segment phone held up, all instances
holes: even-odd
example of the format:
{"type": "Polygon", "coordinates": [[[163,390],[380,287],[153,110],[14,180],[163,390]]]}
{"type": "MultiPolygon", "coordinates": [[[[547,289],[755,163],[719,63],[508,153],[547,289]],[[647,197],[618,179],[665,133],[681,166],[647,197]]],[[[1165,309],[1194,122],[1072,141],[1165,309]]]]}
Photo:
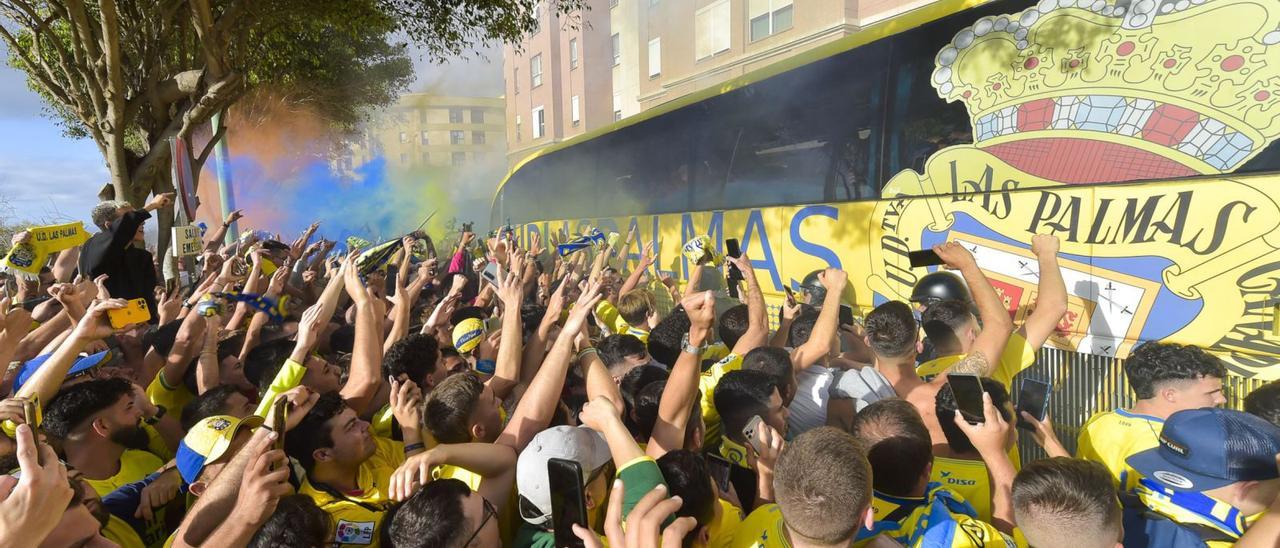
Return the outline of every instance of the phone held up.
{"type": "Polygon", "coordinates": [[[1033,379],[1023,379],[1016,399],[1017,427],[1028,430],[1035,430],[1035,426],[1031,423],[1022,418],[1022,412],[1026,412],[1038,421],[1044,421],[1047,415],[1052,385],[1046,382],[1033,379]]]}
{"type": "Polygon", "coordinates": [[[978,376],[969,374],[953,374],[947,375],[947,381],[953,393],[958,409],[965,420],[971,424],[980,424],[985,423],[983,395],[984,391],[978,376]]]}
{"type": "Polygon", "coordinates": [[[560,547],[584,548],[584,544],[573,532],[573,525],[577,524],[581,527],[588,527],[583,476],[581,466],[575,461],[563,459],[551,458],[547,463],[549,484],[551,493],[552,523],[555,539],[555,546],[560,547]]]}

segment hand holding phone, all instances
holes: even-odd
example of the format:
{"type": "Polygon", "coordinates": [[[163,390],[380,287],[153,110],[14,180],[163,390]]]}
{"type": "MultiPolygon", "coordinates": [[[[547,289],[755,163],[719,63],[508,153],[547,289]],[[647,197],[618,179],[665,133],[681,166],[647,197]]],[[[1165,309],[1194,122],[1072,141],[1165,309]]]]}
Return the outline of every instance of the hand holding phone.
{"type": "Polygon", "coordinates": [[[742,433],[747,442],[758,454],[762,451],[761,440],[758,439],[757,432],[757,427],[764,421],[760,416],[756,415],[751,418],[743,429],[742,433]]]}
{"type": "Polygon", "coordinates": [[[951,389],[959,411],[964,419],[971,424],[981,424],[985,422],[983,395],[984,391],[979,377],[971,374],[947,374],[947,382],[951,389]]]}
{"type": "Polygon", "coordinates": [[[1036,426],[1022,418],[1022,413],[1026,412],[1038,421],[1044,421],[1047,414],[1052,385],[1046,382],[1032,379],[1024,379],[1021,384],[1016,401],[1017,420],[1016,427],[1024,429],[1034,431],[1036,426]]]}
{"type": "Polygon", "coordinates": [[[908,257],[911,268],[917,268],[946,264],[933,249],[925,249],[924,250],[910,251],[908,257]]]}
{"type": "Polygon", "coordinates": [[[585,499],[584,482],[581,467],[576,461],[554,458],[550,458],[547,463],[548,476],[551,495],[552,517],[552,524],[556,547],[585,548],[585,544],[573,533],[573,525],[588,527],[585,499]]]}
{"type": "Polygon", "coordinates": [[[151,314],[148,306],[146,300],[142,298],[129,300],[124,308],[116,309],[111,309],[107,311],[112,328],[117,330],[122,329],[130,325],[145,323],[151,319],[151,314]]]}

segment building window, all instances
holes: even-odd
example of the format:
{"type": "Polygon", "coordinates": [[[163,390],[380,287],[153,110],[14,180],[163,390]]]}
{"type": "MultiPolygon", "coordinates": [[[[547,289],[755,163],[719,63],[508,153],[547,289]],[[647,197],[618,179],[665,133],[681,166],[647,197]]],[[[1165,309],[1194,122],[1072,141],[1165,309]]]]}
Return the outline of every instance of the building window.
{"type": "Polygon", "coordinates": [[[697,11],[695,15],[695,51],[696,59],[700,60],[711,56],[730,48],[730,0],[720,0],[697,11]]]}
{"type": "Polygon", "coordinates": [[[750,38],[752,42],[792,28],[793,23],[793,0],[750,0],[748,14],[750,26],[750,38]]]}
{"type": "Polygon", "coordinates": [[[542,61],[541,54],[537,54],[532,57],[530,62],[531,64],[531,88],[536,88],[542,84],[542,61]]]}
{"type": "Polygon", "coordinates": [[[533,9],[533,15],[534,23],[533,27],[532,34],[536,35],[540,32],[542,12],[542,2],[538,1],[540,2],[535,3],[533,9]]]}
{"type": "Polygon", "coordinates": [[[622,111],[620,110],[615,110],[614,112],[614,116],[613,118],[615,122],[620,121],[623,117],[622,111]]]}
{"type": "Polygon", "coordinates": [[[616,7],[619,4],[619,0],[610,0],[610,8],[616,7]]]}
{"type": "Polygon", "coordinates": [[[409,162],[409,157],[407,153],[401,153],[400,156],[400,164],[403,165],[407,165],[409,162]]]}
{"type": "Polygon", "coordinates": [[[463,123],[463,113],[462,109],[458,108],[449,108],[449,122],[453,124],[458,124],[463,123]]]}
{"type": "Polygon", "coordinates": [[[519,88],[518,83],[519,81],[518,68],[513,68],[513,79],[512,79],[514,94],[519,94],[519,88]]]}
{"type": "Polygon", "coordinates": [[[521,116],[517,114],[515,117],[515,139],[517,143],[522,142],[522,136],[521,132],[522,128],[522,123],[521,116]]]}
{"type": "Polygon", "coordinates": [[[450,130],[450,142],[454,145],[458,145],[465,144],[465,133],[460,130],[450,130]]]}
{"type": "Polygon", "coordinates": [[[451,162],[453,166],[463,166],[466,161],[466,157],[465,152],[453,152],[451,155],[451,162]]]}
{"type": "Polygon", "coordinates": [[[482,109],[474,108],[471,111],[471,124],[483,124],[485,121],[484,112],[482,109]]]}
{"type": "Polygon", "coordinates": [[[533,139],[538,139],[544,137],[545,127],[545,115],[543,106],[532,108],[533,139]]]}
{"type": "Polygon", "coordinates": [[[612,58],[612,66],[618,66],[621,61],[621,53],[620,34],[614,34],[611,36],[612,58]]]}
{"type": "Polygon", "coordinates": [[[613,103],[614,121],[619,121],[622,117],[622,97],[620,93],[615,93],[613,96],[613,103]]]}
{"type": "Polygon", "coordinates": [[[399,134],[399,141],[402,143],[407,143],[408,141],[408,135],[405,131],[400,131],[399,134]]]}
{"type": "Polygon", "coordinates": [[[652,39],[648,43],[648,74],[651,79],[661,74],[661,37],[652,39]]]}
{"type": "Polygon", "coordinates": [[[430,164],[430,153],[424,150],[421,154],[421,163],[425,165],[430,164]]]}
{"type": "Polygon", "coordinates": [[[570,54],[570,68],[573,69],[577,68],[579,63],[579,57],[578,42],[577,38],[571,39],[569,44],[570,54]]]}
{"type": "Polygon", "coordinates": [[[482,131],[472,131],[473,139],[473,144],[482,145],[486,143],[485,133],[482,131]]]}
{"type": "Polygon", "coordinates": [[[571,96],[571,121],[574,126],[578,126],[581,120],[580,113],[580,99],[578,95],[571,96]]]}

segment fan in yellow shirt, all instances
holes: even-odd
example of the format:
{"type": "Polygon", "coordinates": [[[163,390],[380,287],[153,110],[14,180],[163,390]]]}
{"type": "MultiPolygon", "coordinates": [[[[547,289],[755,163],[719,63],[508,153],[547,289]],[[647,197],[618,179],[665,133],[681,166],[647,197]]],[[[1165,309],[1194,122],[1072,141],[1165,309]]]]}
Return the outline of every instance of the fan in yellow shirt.
{"type": "Polygon", "coordinates": [[[336,546],[379,546],[379,524],[391,503],[388,490],[390,477],[405,460],[405,446],[401,443],[373,436],[369,423],[358,418],[337,393],[328,393],[321,396],[306,417],[292,430],[286,440],[286,452],[303,466],[308,475],[298,492],[312,498],[318,507],[330,514],[334,522],[333,541],[336,546]]]}
{"type": "Polygon", "coordinates": [[[1134,491],[1140,477],[1127,463],[1126,459],[1136,453],[1155,447],[1165,419],[1178,411],[1219,406],[1226,402],[1222,390],[1222,378],[1226,375],[1225,368],[1218,359],[1196,347],[1150,342],[1137,347],[1124,362],[1126,378],[1137,399],[1131,409],[1118,409],[1093,415],[1082,428],[1077,442],[1077,455],[1081,458],[1102,463],[1111,473],[1118,488],[1125,492],[1134,491]]]}

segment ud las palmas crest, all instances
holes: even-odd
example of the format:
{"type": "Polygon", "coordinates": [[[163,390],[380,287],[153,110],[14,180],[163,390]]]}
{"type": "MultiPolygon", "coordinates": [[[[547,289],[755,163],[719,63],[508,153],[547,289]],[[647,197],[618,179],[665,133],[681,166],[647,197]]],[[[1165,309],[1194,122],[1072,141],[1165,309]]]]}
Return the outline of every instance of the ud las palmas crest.
{"type": "Polygon", "coordinates": [[[1050,343],[1063,349],[1124,358],[1138,341],[1167,340],[1213,348],[1237,375],[1280,377],[1280,335],[1280,205],[1280,177],[1230,175],[1280,135],[1280,2],[1273,0],[1046,0],[1020,13],[979,19],[938,52],[931,83],[941,98],[966,105],[973,129],[973,143],[944,148],[930,156],[922,173],[903,171],[886,183],[872,229],[872,273],[867,282],[878,298],[906,300],[916,276],[909,273],[906,251],[954,239],[973,251],[1017,320],[1034,307],[1038,266],[1028,247],[1034,233],[1059,235],[1070,310],[1050,343]],[[1073,186],[1145,179],[1193,178],[1158,184],[1073,186]]]}

